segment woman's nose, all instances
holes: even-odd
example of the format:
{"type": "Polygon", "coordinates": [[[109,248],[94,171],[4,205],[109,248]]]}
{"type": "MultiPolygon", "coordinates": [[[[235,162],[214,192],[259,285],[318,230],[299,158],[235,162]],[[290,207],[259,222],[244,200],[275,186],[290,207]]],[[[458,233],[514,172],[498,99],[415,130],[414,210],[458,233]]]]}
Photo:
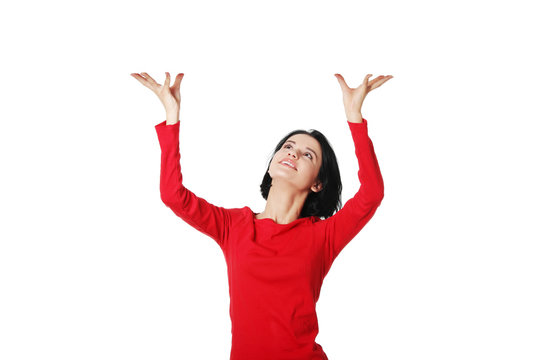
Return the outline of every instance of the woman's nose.
{"type": "Polygon", "coordinates": [[[296,159],[297,156],[295,152],[293,151],[289,151],[288,154],[291,155],[292,154],[296,159]]]}

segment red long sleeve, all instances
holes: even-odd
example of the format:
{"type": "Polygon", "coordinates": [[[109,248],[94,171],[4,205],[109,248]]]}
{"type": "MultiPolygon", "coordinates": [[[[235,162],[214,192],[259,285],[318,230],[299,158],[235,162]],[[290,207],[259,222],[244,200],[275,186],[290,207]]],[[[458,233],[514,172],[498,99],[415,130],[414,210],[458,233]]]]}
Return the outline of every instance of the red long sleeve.
{"type": "Polygon", "coordinates": [[[352,136],[359,168],[358,175],[361,186],[354,196],[346,202],[344,206],[334,215],[323,221],[325,237],[325,254],[330,265],[342,250],[360,231],[373,216],[384,196],[384,185],[378,162],[371,139],[369,138],[367,128],[367,122],[364,118],[362,123],[352,123],[347,120],[352,136]]]}
{"type": "Polygon", "coordinates": [[[372,143],[367,132],[367,122],[364,118],[362,123],[348,123],[351,132],[359,167],[358,176],[361,185],[355,195],[334,215],[324,220],[314,216],[297,219],[287,224],[279,224],[268,218],[257,219],[251,207],[227,209],[209,203],[183,186],[180,165],[179,140],[179,123],[167,126],[165,121],[155,126],[162,151],[160,189],[162,201],[177,215],[201,232],[213,238],[222,248],[227,264],[230,304],[231,332],[232,336],[230,360],[328,360],[327,356],[316,340],[319,329],[316,307],[323,281],[336,257],[373,216],[384,195],[384,185],[372,143]]]}
{"type": "Polygon", "coordinates": [[[214,239],[222,249],[226,246],[229,231],[230,219],[228,209],[211,204],[201,197],[197,196],[184,186],[182,182],[182,176],[180,163],[179,140],[179,131],[180,121],[173,125],[166,125],[166,120],[155,126],[157,133],[162,153],[161,154],[160,191],[162,201],[178,216],[196,229],[214,239]]]}

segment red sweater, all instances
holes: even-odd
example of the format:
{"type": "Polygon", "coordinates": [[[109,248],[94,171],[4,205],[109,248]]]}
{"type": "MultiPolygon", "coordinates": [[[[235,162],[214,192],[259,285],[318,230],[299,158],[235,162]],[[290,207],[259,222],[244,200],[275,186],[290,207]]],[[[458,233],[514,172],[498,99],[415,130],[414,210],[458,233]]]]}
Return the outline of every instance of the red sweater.
{"type": "Polygon", "coordinates": [[[155,126],[161,149],[160,193],[162,201],[178,216],[193,227],[214,240],[221,248],[226,260],[228,272],[232,342],[230,360],[301,360],[328,359],[321,346],[314,341],[319,331],[316,308],[323,280],[335,259],[344,247],[352,240],[373,216],[384,196],[384,186],[375,152],[367,131],[367,122],[364,118],[362,123],[347,122],[351,132],[359,167],[358,176],[361,185],[355,195],[334,215],[323,220],[315,216],[297,219],[287,224],[279,224],[268,218],[256,219],[253,211],[247,206],[240,208],[225,208],[214,205],[193,193],[183,185],[180,163],[179,140],[179,122],[170,126],[164,121],[155,126]]]}

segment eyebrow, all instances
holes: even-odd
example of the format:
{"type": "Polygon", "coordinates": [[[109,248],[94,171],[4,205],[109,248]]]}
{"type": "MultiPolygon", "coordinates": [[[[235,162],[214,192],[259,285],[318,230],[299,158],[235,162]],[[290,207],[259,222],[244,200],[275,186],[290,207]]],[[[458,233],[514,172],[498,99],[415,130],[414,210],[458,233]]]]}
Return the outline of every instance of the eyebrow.
{"type": "MultiPolygon", "coordinates": [[[[318,159],[318,157],[315,151],[312,149],[308,147],[305,148],[309,150],[317,157],[318,159]]],[[[288,140],[284,143],[291,142],[293,143],[296,144],[296,142],[292,140],[288,140]]]]}

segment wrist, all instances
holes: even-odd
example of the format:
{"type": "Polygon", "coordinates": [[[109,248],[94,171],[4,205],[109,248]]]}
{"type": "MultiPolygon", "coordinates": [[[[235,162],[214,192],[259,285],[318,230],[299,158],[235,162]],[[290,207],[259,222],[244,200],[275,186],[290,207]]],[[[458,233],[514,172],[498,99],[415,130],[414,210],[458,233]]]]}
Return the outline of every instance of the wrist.
{"type": "Polygon", "coordinates": [[[166,114],[166,123],[167,125],[171,125],[177,123],[179,120],[179,112],[177,111],[167,111],[166,114]]]}
{"type": "Polygon", "coordinates": [[[363,122],[363,118],[362,114],[355,114],[353,115],[348,115],[347,117],[347,121],[354,123],[361,123],[363,122]]]}

